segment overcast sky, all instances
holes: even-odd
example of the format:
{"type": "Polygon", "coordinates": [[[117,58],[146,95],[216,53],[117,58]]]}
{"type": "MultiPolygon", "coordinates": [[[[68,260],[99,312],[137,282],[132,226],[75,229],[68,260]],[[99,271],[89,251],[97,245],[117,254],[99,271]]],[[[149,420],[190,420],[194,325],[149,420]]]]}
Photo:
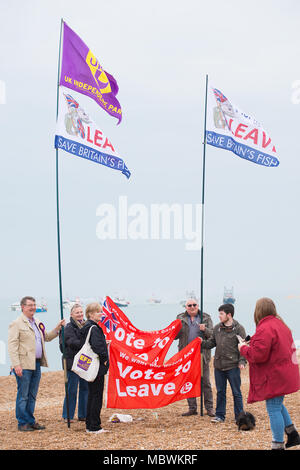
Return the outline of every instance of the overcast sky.
{"type": "Polygon", "coordinates": [[[82,103],[94,121],[109,136],[133,175],[129,181],[120,173],[59,151],[59,184],[63,288],[64,296],[99,296],[123,293],[130,298],[146,299],[153,294],[166,299],[181,298],[187,289],[200,290],[200,251],[186,251],[186,240],[130,240],[100,240],[96,234],[98,221],[97,210],[101,204],[113,204],[117,212],[119,196],[127,197],[128,205],[139,204],[150,210],[150,204],[201,204],[205,74],[231,100],[262,123],[276,146],[280,164],[278,168],[265,168],[243,160],[229,152],[207,146],[206,157],[204,268],[204,299],[222,297],[224,286],[234,286],[236,296],[300,295],[299,211],[300,189],[299,128],[300,106],[295,99],[295,82],[300,79],[300,5],[298,1],[200,1],[154,0],[150,2],[130,0],[94,1],[1,1],[0,28],[0,75],[2,95],[0,107],[1,141],[1,297],[41,296],[58,298],[54,137],[55,133],[58,51],[61,17],[77,33],[93,52],[104,68],[116,78],[119,86],[118,98],[123,109],[123,119],[120,125],[90,99],[82,96],[82,103]]]}

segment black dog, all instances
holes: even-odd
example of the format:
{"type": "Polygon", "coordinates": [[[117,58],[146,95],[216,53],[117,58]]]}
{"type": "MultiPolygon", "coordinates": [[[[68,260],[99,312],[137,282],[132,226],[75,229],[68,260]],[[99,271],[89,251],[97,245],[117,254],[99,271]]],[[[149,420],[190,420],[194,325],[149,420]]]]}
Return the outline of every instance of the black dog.
{"type": "Polygon", "coordinates": [[[251,430],[253,430],[256,424],[256,422],[255,418],[251,413],[242,411],[238,416],[236,423],[238,427],[238,430],[246,431],[251,430]]]}

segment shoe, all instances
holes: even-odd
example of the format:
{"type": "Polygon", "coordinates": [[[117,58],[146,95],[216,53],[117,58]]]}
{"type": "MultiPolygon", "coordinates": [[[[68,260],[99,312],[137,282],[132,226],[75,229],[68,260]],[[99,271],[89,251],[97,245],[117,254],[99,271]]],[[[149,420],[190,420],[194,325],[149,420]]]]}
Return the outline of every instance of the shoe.
{"type": "Polygon", "coordinates": [[[215,417],[216,416],[214,411],[212,410],[207,410],[207,415],[210,417],[215,417]]]}
{"type": "Polygon", "coordinates": [[[271,451],[272,450],[285,450],[285,446],[284,442],[280,442],[272,441],[271,451]]]}
{"type": "MultiPolygon", "coordinates": [[[[75,421],[72,419],[69,420],[71,424],[72,423],[75,421]]],[[[64,419],[64,422],[67,423],[68,423],[68,419],[64,419]]]]}
{"type": "Polygon", "coordinates": [[[86,418],[85,418],[81,417],[83,418],[78,418],[78,421],[83,422],[87,421],[86,420],[86,418]]]}
{"type": "Polygon", "coordinates": [[[215,417],[210,421],[213,423],[222,423],[225,421],[220,418],[216,416],[217,417],[215,417]]]}
{"type": "Polygon", "coordinates": [[[100,429],[96,431],[91,431],[87,429],[86,430],[87,433],[97,434],[109,432],[109,431],[102,428],[103,429],[100,429]]]}
{"type": "Polygon", "coordinates": [[[182,416],[190,416],[199,414],[196,412],[198,411],[193,410],[189,410],[189,411],[182,414],[182,416]]]}
{"type": "Polygon", "coordinates": [[[34,431],[34,430],[31,425],[27,424],[23,425],[18,426],[18,430],[24,432],[30,431],[34,431]]]}
{"type": "Polygon", "coordinates": [[[46,429],[46,427],[36,422],[36,423],[30,425],[33,430],[41,430],[46,429]]]}
{"type": "Polygon", "coordinates": [[[285,446],[287,448],[289,448],[295,446],[300,445],[300,438],[299,434],[296,429],[294,430],[288,434],[287,433],[288,438],[286,443],[285,446]]]}

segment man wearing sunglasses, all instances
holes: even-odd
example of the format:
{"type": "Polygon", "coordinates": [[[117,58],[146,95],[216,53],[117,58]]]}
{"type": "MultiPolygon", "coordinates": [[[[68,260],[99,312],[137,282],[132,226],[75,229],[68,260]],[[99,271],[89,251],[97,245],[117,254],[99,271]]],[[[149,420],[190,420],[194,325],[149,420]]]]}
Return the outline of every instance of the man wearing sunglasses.
{"type": "MultiPolygon", "coordinates": [[[[178,315],[177,319],[181,319],[182,327],[175,339],[179,339],[178,349],[181,350],[197,337],[201,337],[203,339],[208,339],[212,336],[213,330],[213,324],[210,315],[204,312],[203,312],[201,324],[201,315],[198,304],[196,299],[191,298],[186,301],[186,311],[178,315]]],[[[207,349],[202,353],[203,363],[203,379],[202,383],[203,389],[204,405],[208,415],[214,417],[215,415],[213,407],[213,398],[212,389],[210,381],[210,370],[209,365],[211,357],[211,351],[207,349]]],[[[197,414],[197,402],[196,397],[187,399],[189,410],[181,415],[183,416],[191,416],[197,414]]]]}

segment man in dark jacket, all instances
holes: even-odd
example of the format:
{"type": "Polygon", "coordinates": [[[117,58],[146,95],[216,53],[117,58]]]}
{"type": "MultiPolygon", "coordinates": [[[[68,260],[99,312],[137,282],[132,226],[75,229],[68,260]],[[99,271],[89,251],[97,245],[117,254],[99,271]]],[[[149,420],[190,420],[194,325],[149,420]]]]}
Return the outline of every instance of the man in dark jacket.
{"type": "MultiPolygon", "coordinates": [[[[175,339],[179,339],[178,349],[180,351],[197,337],[208,338],[212,335],[213,329],[213,324],[210,315],[204,312],[203,312],[201,324],[201,314],[196,300],[192,298],[186,301],[186,311],[178,315],[176,319],[180,319],[182,323],[182,327],[175,339]]],[[[212,417],[215,416],[213,408],[213,398],[210,380],[210,370],[209,365],[211,357],[211,351],[206,349],[202,355],[202,381],[204,401],[204,405],[207,411],[207,414],[212,417]]],[[[187,412],[183,413],[182,416],[189,416],[197,414],[197,401],[195,397],[187,399],[189,408],[187,412]]]]}
{"type": "Polygon", "coordinates": [[[231,304],[224,304],[219,307],[219,317],[221,322],[214,327],[212,337],[202,342],[202,349],[211,349],[216,347],[214,359],[215,376],[215,380],[217,391],[217,398],[216,415],[211,422],[218,423],[224,422],[226,413],[226,391],[227,379],[229,382],[232,390],[234,402],[234,412],[236,421],[240,412],[243,411],[243,401],[241,391],[241,384],[240,369],[244,368],[247,361],[240,355],[238,347],[238,340],[237,335],[244,339],[246,335],[244,327],[233,319],[234,313],[234,306],[231,304]]]}

